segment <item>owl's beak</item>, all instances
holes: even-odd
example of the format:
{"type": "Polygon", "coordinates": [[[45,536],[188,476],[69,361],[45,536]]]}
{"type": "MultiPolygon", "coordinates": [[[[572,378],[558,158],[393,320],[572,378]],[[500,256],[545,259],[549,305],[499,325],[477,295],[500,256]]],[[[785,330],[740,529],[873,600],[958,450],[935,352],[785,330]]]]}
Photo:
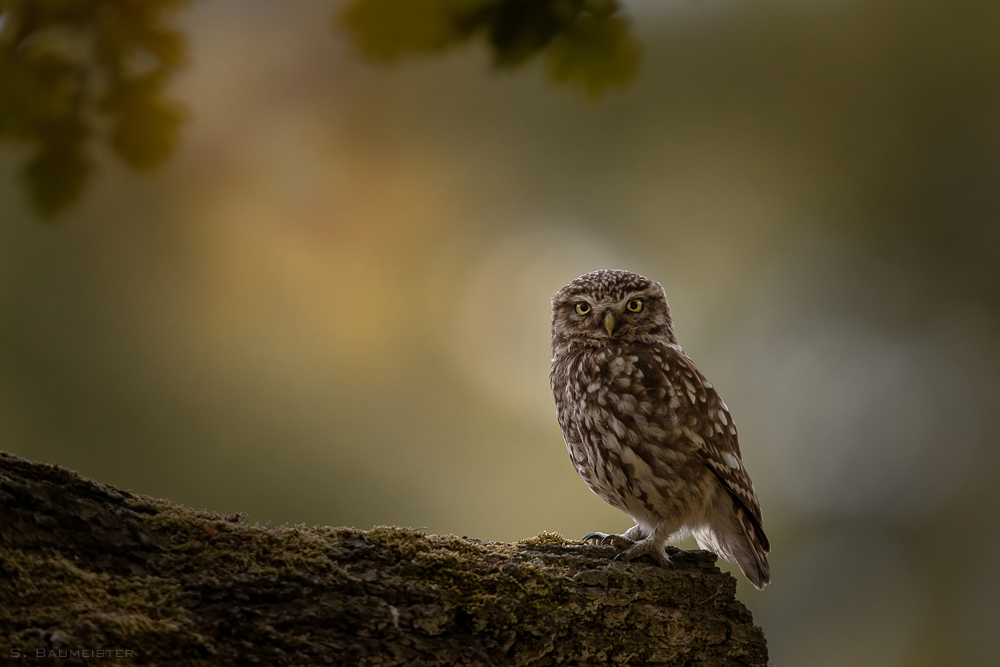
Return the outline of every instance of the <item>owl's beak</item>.
{"type": "Polygon", "coordinates": [[[608,311],[605,316],[603,321],[605,329],[607,330],[609,337],[613,335],[613,331],[616,324],[616,321],[612,313],[613,312],[608,311]]]}

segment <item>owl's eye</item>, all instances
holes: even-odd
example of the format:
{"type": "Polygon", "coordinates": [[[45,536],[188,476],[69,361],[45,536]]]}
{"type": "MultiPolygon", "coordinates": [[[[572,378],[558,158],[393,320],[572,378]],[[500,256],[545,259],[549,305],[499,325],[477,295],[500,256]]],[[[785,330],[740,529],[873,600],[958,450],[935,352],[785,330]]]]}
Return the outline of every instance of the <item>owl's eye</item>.
{"type": "Polygon", "coordinates": [[[578,314],[583,315],[588,314],[591,310],[591,306],[586,303],[578,303],[575,309],[578,314]]]}
{"type": "Polygon", "coordinates": [[[627,309],[632,312],[640,312],[643,307],[643,302],[639,299],[631,299],[626,305],[627,309]]]}

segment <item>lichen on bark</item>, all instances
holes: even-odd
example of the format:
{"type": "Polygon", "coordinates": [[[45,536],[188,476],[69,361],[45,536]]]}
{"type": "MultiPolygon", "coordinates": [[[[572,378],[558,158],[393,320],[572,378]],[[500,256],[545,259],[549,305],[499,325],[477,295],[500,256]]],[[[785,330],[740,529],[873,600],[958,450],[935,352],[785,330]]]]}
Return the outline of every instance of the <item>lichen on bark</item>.
{"type": "Polygon", "coordinates": [[[60,467],[35,463],[0,452],[0,637],[8,639],[0,651],[18,650],[21,665],[63,657],[71,664],[297,665],[302,664],[363,665],[767,665],[766,642],[747,609],[735,599],[735,579],[715,567],[715,555],[699,551],[670,551],[676,567],[670,571],[645,562],[611,563],[612,548],[583,545],[549,532],[514,544],[492,543],[384,525],[365,531],[349,528],[247,525],[240,515],[223,516],[124,491],[86,479],[60,467]],[[100,658],[92,657],[97,650],[111,651],[100,658]]]}

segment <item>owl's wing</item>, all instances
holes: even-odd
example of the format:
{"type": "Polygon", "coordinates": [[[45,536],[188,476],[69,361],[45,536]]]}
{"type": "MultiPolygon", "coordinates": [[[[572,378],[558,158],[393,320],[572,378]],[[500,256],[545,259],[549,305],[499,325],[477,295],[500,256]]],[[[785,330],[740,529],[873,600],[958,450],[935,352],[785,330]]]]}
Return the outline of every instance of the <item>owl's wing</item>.
{"type": "Polygon", "coordinates": [[[664,350],[662,355],[665,378],[674,395],[671,404],[676,420],[676,424],[691,440],[703,457],[707,465],[745,509],[751,518],[765,550],[769,552],[769,545],[762,528],[762,515],[752,482],[742,462],[738,441],[737,430],[727,407],[713,386],[687,356],[680,350],[670,347],[664,350]]]}

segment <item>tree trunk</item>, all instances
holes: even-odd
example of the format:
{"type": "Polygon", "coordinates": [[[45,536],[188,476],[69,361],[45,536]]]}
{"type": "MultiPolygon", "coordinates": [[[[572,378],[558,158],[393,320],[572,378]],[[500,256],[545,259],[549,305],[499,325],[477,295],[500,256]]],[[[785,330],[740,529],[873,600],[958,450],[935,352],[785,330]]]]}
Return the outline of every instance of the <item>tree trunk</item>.
{"type": "Polygon", "coordinates": [[[663,569],[639,560],[630,564],[611,562],[613,547],[585,546],[548,532],[514,544],[488,543],[452,536],[429,535],[407,528],[269,527],[243,524],[241,515],[222,516],[111,488],[53,465],[38,464],[0,452],[0,656],[14,664],[355,665],[677,665],[767,665],[766,642],[747,609],[735,599],[735,579],[714,566],[714,554],[671,550],[676,569],[663,569]]]}

